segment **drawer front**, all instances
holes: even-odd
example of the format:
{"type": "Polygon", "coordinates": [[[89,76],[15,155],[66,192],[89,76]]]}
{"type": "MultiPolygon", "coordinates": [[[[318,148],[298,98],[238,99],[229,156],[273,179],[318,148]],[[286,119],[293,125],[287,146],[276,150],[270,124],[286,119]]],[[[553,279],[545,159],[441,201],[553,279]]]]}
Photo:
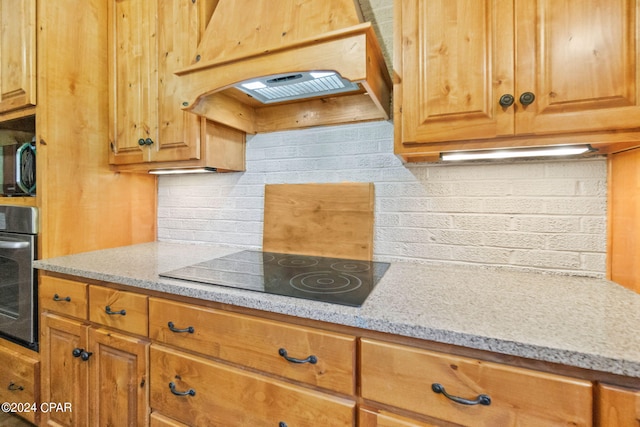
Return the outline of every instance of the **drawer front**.
{"type": "Polygon", "coordinates": [[[355,393],[355,357],[356,339],[352,336],[334,333],[272,321],[155,298],[150,298],[150,337],[154,340],[222,359],[287,378],[350,395],[355,393]],[[285,356],[305,361],[312,355],[316,362],[297,363],[285,360],[285,356]],[[175,329],[194,331],[192,332],[174,332],[168,327],[170,321],[175,329]]]}
{"type": "Polygon", "coordinates": [[[273,379],[160,346],[151,345],[150,373],[151,389],[150,398],[152,409],[161,411],[168,416],[191,426],[232,426],[273,427],[282,422],[289,426],[324,426],[328,427],[353,426],[355,417],[355,402],[295,386],[273,379]]]}
{"type": "Polygon", "coordinates": [[[147,296],[130,292],[116,290],[99,286],[91,285],[89,288],[89,317],[92,322],[96,322],[106,326],[118,329],[135,334],[147,336],[148,330],[148,300],[147,296]]]}
{"type": "Polygon", "coordinates": [[[387,404],[428,416],[467,426],[592,426],[592,386],[590,382],[467,358],[453,356],[397,345],[363,339],[361,345],[361,378],[362,396],[367,399],[387,404]],[[440,384],[445,392],[453,396],[475,401],[483,394],[490,397],[490,405],[477,404],[473,405],[457,403],[441,394],[433,391],[433,384],[440,384]]]}
{"type": "Polygon", "coordinates": [[[358,417],[359,421],[358,427],[438,427],[437,425],[418,421],[388,413],[388,412],[360,408],[358,417]]]}
{"type": "Polygon", "coordinates": [[[158,413],[159,412],[153,412],[150,416],[150,427],[189,427],[189,426],[158,413]]]}
{"type": "Polygon", "coordinates": [[[628,389],[616,386],[604,384],[598,384],[598,392],[597,425],[601,427],[640,427],[640,389],[628,389]]]}
{"type": "Polygon", "coordinates": [[[28,404],[27,407],[22,407],[9,408],[15,410],[23,417],[32,423],[36,423],[39,409],[39,361],[34,358],[30,358],[6,348],[0,347],[0,378],[2,382],[0,385],[0,402],[6,402],[19,405],[28,404]],[[35,408],[31,405],[36,404],[35,408]]]}
{"type": "Polygon", "coordinates": [[[75,281],[52,277],[41,275],[39,286],[39,299],[40,309],[54,312],[86,320],[87,318],[87,308],[88,304],[87,299],[87,284],[75,281]]]}

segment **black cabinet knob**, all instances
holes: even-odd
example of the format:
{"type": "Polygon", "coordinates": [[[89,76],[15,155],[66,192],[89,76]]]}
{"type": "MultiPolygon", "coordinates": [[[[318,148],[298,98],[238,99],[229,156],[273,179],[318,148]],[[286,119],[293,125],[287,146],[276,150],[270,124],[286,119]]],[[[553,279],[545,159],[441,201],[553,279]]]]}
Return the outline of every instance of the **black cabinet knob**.
{"type": "Polygon", "coordinates": [[[140,146],[144,146],[145,144],[145,140],[142,138],[141,137],[138,141],[138,143],[140,146]]]}
{"type": "Polygon", "coordinates": [[[151,145],[153,144],[153,140],[150,138],[146,138],[144,141],[145,145],[151,145]]]}
{"type": "Polygon", "coordinates": [[[526,92],[522,93],[519,99],[520,103],[524,106],[526,106],[532,104],[535,100],[535,95],[531,92],[526,92]]]}
{"type": "Polygon", "coordinates": [[[509,94],[505,94],[500,97],[499,102],[500,105],[505,108],[510,106],[514,104],[515,99],[513,95],[509,94]]]}

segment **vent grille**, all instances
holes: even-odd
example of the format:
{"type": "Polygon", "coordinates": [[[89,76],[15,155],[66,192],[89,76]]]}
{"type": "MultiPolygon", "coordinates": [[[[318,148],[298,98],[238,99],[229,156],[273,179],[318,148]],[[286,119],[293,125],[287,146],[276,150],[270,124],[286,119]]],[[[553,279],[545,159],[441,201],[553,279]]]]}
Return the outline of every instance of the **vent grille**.
{"type": "Polygon", "coordinates": [[[313,73],[298,73],[290,75],[281,75],[265,77],[258,80],[254,79],[249,82],[243,82],[235,86],[239,89],[264,103],[280,102],[285,101],[355,91],[359,89],[358,85],[349,81],[334,73],[321,73],[325,75],[318,77],[313,77],[313,73]]]}

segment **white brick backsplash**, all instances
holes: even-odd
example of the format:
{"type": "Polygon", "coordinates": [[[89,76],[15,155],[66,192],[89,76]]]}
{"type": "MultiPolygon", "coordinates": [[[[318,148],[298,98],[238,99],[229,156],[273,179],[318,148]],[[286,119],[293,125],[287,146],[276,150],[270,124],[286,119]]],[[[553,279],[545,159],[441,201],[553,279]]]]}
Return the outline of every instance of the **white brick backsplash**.
{"type": "Polygon", "coordinates": [[[494,265],[520,269],[533,269],[603,277],[606,270],[606,160],[602,158],[544,161],[471,162],[466,164],[403,164],[393,153],[393,124],[387,121],[255,135],[247,139],[247,172],[207,175],[163,176],[159,177],[158,240],[225,244],[237,247],[261,248],[265,184],[288,183],[373,182],[375,187],[375,222],[374,257],[380,260],[494,265]]]}
{"type": "MultiPolygon", "coordinates": [[[[262,240],[264,184],[294,183],[373,182],[375,186],[375,222],[374,255],[378,260],[477,264],[581,274],[603,277],[606,270],[606,225],[607,167],[605,158],[544,161],[520,160],[458,164],[403,164],[393,153],[393,123],[388,121],[352,125],[323,127],[247,136],[246,172],[204,175],[160,176],[158,192],[158,240],[225,244],[240,248],[260,248],[262,240]]],[[[393,41],[393,0],[359,0],[365,19],[373,21],[388,67],[391,63],[393,41]]]]}

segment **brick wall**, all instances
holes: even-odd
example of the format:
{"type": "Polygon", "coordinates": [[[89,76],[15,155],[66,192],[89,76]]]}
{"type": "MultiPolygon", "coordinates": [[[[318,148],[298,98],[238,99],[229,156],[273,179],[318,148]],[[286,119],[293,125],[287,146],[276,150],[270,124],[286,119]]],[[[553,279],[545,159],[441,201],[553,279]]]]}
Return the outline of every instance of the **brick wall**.
{"type": "Polygon", "coordinates": [[[261,248],[264,184],[272,183],[340,182],[345,181],[374,182],[376,198],[374,256],[380,260],[477,264],[603,276],[605,272],[606,234],[606,161],[602,158],[583,160],[525,161],[468,163],[461,165],[421,164],[403,165],[393,154],[393,125],[388,121],[257,135],[249,138],[247,145],[247,170],[243,173],[201,175],[161,176],[159,182],[158,240],[224,244],[255,249],[261,248]]]}

